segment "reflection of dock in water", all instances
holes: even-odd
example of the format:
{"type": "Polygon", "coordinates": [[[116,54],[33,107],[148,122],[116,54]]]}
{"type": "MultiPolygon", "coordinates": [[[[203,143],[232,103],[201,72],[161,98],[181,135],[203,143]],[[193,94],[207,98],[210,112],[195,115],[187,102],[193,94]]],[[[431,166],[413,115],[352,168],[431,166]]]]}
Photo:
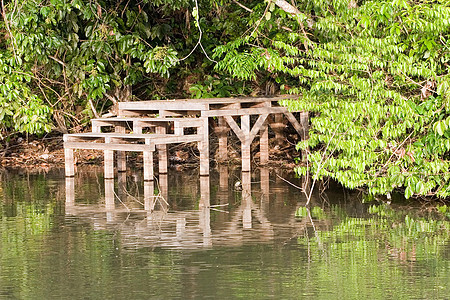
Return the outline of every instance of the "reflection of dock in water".
{"type": "Polygon", "coordinates": [[[117,230],[121,237],[122,246],[127,248],[140,247],[153,247],[191,249],[213,246],[234,246],[246,243],[269,243],[276,239],[289,239],[306,231],[307,220],[298,221],[294,216],[299,203],[300,194],[296,199],[289,198],[287,183],[278,182],[275,188],[270,189],[271,181],[268,169],[260,169],[259,178],[254,178],[253,185],[250,172],[242,172],[241,177],[240,192],[230,188],[228,170],[221,169],[219,183],[214,189],[214,199],[211,199],[211,178],[203,175],[200,179],[200,190],[197,194],[198,199],[198,209],[172,211],[169,204],[171,200],[169,196],[167,175],[162,175],[157,182],[149,181],[144,183],[144,194],[135,198],[133,205],[123,199],[131,198],[126,189],[126,175],[119,176],[116,192],[115,180],[105,179],[105,200],[97,204],[77,204],[75,200],[74,178],[66,178],[66,214],[91,223],[96,230],[117,230]]]}

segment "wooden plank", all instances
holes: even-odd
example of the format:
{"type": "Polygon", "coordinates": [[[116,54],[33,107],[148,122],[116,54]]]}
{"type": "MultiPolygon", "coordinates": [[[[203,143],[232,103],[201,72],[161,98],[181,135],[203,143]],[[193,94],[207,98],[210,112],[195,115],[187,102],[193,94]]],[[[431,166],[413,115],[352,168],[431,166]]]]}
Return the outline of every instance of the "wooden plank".
{"type": "Polygon", "coordinates": [[[199,134],[181,135],[183,136],[172,134],[138,134],[130,133],[126,134],[114,133],[80,133],[78,134],[68,134],[66,137],[66,141],[76,141],[80,139],[92,140],[109,138],[112,139],[135,140],[145,140],[146,138],[150,138],[156,141],[160,139],[165,140],[166,139],[170,141],[172,138],[176,142],[178,138],[185,139],[189,139],[189,137],[194,137],[193,141],[197,140],[194,138],[199,134]]]}
{"type": "Polygon", "coordinates": [[[107,144],[103,143],[98,143],[76,142],[64,142],[64,148],[68,150],[76,149],[95,150],[105,150],[128,151],[140,152],[145,151],[154,151],[154,144],[149,146],[141,144],[121,144],[111,143],[107,144]]]}
{"type": "Polygon", "coordinates": [[[241,129],[234,120],[232,116],[226,116],[228,115],[224,116],[224,117],[230,127],[242,143],[244,143],[246,138],[242,130],[241,129]]]}
{"type": "Polygon", "coordinates": [[[126,102],[119,102],[119,111],[124,111],[151,110],[149,111],[156,110],[175,110],[179,111],[188,110],[208,110],[208,104],[203,102],[193,101],[184,101],[180,100],[172,101],[164,101],[158,100],[156,101],[148,101],[126,102]]]}
{"type": "MultiPolygon", "coordinates": [[[[145,139],[148,138],[152,141],[152,144],[160,144],[162,145],[176,143],[181,143],[198,142],[203,140],[203,136],[199,134],[194,134],[190,135],[185,135],[181,136],[175,135],[158,136],[154,135],[144,135],[138,139],[134,138],[133,141],[139,141],[144,142],[145,139]]],[[[83,141],[77,140],[73,141],[69,141],[64,143],[64,147],[70,149],[84,149],[83,145],[87,147],[86,149],[109,149],[108,147],[102,148],[105,143],[98,140],[85,140],[83,141]]],[[[115,142],[112,143],[114,150],[121,151],[143,151],[134,149],[140,149],[139,146],[145,146],[141,144],[131,143],[121,143],[115,142]],[[127,146],[134,148],[132,150],[128,149],[127,146]],[[138,146],[137,148],[134,146],[138,146]]],[[[128,141],[124,137],[124,142],[128,141]]],[[[116,140],[122,138],[115,138],[116,140]]]]}
{"type": "Polygon", "coordinates": [[[263,114],[267,114],[282,113],[287,112],[287,109],[283,107],[259,107],[257,108],[244,108],[238,109],[222,110],[218,110],[202,111],[201,115],[205,117],[209,117],[230,116],[253,115],[263,114]]]}
{"type": "Polygon", "coordinates": [[[232,103],[255,102],[267,101],[271,102],[291,99],[295,99],[299,97],[299,95],[281,95],[279,96],[275,96],[253,97],[236,97],[214,98],[190,99],[183,99],[161,100],[152,100],[129,102],[119,102],[119,109],[121,108],[120,104],[124,103],[131,106],[135,103],[141,103],[147,105],[150,107],[154,104],[161,103],[190,103],[188,104],[194,103],[198,103],[205,104],[203,103],[211,104],[232,103]]]}

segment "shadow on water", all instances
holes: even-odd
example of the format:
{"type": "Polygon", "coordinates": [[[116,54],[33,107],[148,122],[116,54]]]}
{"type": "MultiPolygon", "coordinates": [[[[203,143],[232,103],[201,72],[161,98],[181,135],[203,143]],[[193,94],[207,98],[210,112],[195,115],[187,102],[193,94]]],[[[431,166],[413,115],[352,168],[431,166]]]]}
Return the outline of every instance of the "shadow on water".
{"type": "Polygon", "coordinates": [[[81,169],[76,177],[65,179],[63,172],[37,174],[1,172],[0,199],[0,299],[49,299],[97,298],[120,299],[177,298],[192,299],[209,297],[222,298],[295,298],[444,299],[448,298],[450,276],[449,209],[432,207],[418,209],[401,202],[388,205],[380,203],[363,203],[359,194],[334,187],[321,194],[313,194],[310,209],[305,208],[306,198],[294,185],[301,186],[301,181],[279,171],[260,169],[250,174],[220,166],[208,177],[201,177],[194,171],[159,176],[154,182],[144,182],[140,172],[119,173],[116,180],[104,180],[101,169],[89,168],[81,169]]]}

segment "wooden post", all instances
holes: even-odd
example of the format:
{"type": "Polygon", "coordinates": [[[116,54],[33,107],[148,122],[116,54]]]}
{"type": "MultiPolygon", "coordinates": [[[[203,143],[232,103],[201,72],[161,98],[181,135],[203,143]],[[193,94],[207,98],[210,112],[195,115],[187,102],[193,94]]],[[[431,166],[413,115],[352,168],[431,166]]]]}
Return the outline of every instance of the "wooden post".
{"type": "Polygon", "coordinates": [[[98,124],[93,122],[92,125],[92,130],[90,130],[94,133],[101,133],[101,126],[97,125],[98,124]]]}
{"type": "Polygon", "coordinates": [[[160,193],[164,200],[165,201],[160,201],[160,203],[162,207],[163,210],[167,210],[168,196],[168,175],[166,174],[160,174],[159,177],[159,187],[160,193]]]}
{"type": "Polygon", "coordinates": [[[224,165],[219,165],[219,186],[220,190],[223,190],[228,191],[228,183],[229,177],[228,170],[228,166],[224,165]]]}
{"type": "Polygon", "coordinates": [[[133,133],[138,134],[142,134],[142,126],[141,122],[136,120],[136,121],[133,122],[133,133]]]}
{"type": "MultiPolygon", "coordinates": [[[[227,140],[228,142],[227,135],[227,131],[226,131],[218,133],[218,138],[219,142],[218,149],[218,155],[219,161],[225,161],[227,158],[227,150],[228,145],[227,140]]],[[[227,123],[224,117],[219,117],[218,120],[218,127],[222,130],[226,128],[227,128],[227,123]]]]}
{"type": "MultiPolygon", "coordinates": [[[[165,145],[157,145],[159,165],[159,173],[162,174],[167,174],[168,170],[168,162],[167,145],[163,144],[165,145]]],[[[156,126],[156,133],[159,134],[166,134],[166,126],[163,124],[156,126]]]]}
{"type": "MultiPolygon", "coordinates": [[[[125,151],[117,151],[117,166],[118,172],[125,172],[126,170],[126,155],[125,151]]],[[[115,132],[118,133],[122,133],[122,134],[126,133],[126,129],[125,125],[121,124],[119,124],[115,126],[115,132]]]]}
{"type": "MultiPolygon", "coordinates": [[[[107,179],[114,179],[114,150],[104,150],[104,178],[107,179]]],[[[105,144],[109,143],[110,141],[110,139],[109,138],[105,138],[105,144]]]]}
{"type": "Polygon", "coordinates": [[[144,210],[149,211],[153,211],[155,206],[154,187],[154,182],[152,181],[144,181],[144,210]]]}
{"type": "Polygon", "coordinates": [[[243,217],[242,224],[243,222],[243,227],[244,229],[248,229],[252,228],[252,214],[251,209],[252,205],[251,188],[251,176],[250,172],[242,172],[242,201],[243,217]]]}
{"type": "Polygon", "coordinates": [[[198,147],[200,154],[200,176],[205,176],[209,175],[209,128],[208,117],[202,117],[203,121],[203,125],[202,126],[197,128],[198,131],[202,137],[202,141],[198,143],[198,147]]]}
{"type": "Polygon", "coordinates": [[[260,131],[260,164],[267,164],[269,160],[269,144],[268,127],[267,120],[263,125],[260,131]]]}
{"type": "Polygon", "coordinates": [[[75,168],[74,155],[74,151],[75,150],[66,148],[64,149],[65,157],[65,176],[68,177],[73,177],[75,174],[75,168]]]}
{"type": "MultiPolygon", "coordinates": [[[[143,154],[143,159],[144,167],[143,165],[144,171],[144,181],[152,181],[154,178],[153,158],[153,151],[144,151],[143,154]]],[[[150,146],[150,139],[145,139],[145,144],[150,146]]]]}
{"type": "Polygon", "coordinates": [[[76,206],[75,205],[75,179],[72,177],[67,177],[65,181],[66,185],[66,198],[65,205],[66,209],[70,207],[76,206]]]}
{"type": "Polygon", "coordinates": [[[241,150],[242,168],[242,172],[250,172],[251,168],[251,152],[250,145],[251,147],[250,132],[250,115],[245,115],[241,116],[241,129],[244,135],[245,139],[241,144],[241,150]]]}
{"type": "Polygon", "coordinates": [[[105,179],[105,205],[107,222],[111,222],[114,221],[115,198],[114,187],[114,179],[105,179]]]}
{"type": "Polygon", "coordinates": [[[119,172],[118,175],[118,190],[117,195],[120,200],[123,201],[126,199],[127,195],[126,190],[126,186],[127,174],[124,172],[119,172]]]}
{"type": "Polygon", "coordinates": [[[275,131],[275,138],[278,145],[282,145],[281,144],[283,140],[283,131],[284,131],[282,126],[283,122],[283,119],[284,115],[282,114],[275,114],[274,119],[274,123],[278,126],[277,130],[273,130],[275,131]]]}
{"type": "Polygon", "coordinates": [[[203,246],[210,246],[212,243],[211,237],[210,214],[210,176],[200,176],[200,191],[199,214],[199,227],[201,228],[203,235],[203,246]]]}
{"type": "Polygon", "coordinates": [[[270,173],[268,168],[261,168],[260,171],[261,190],[261,191],[264,197],[264,199],[269,199],[270,187],[270,173]]]}
{"type": "Polygon", "coordinates": [[[304,111],[300,112],[300,122],[302,130],[303,134],[302,132],[301,139],[304,140],[305,140],[309,138],[309,112],[302,112],[304,111]]]}

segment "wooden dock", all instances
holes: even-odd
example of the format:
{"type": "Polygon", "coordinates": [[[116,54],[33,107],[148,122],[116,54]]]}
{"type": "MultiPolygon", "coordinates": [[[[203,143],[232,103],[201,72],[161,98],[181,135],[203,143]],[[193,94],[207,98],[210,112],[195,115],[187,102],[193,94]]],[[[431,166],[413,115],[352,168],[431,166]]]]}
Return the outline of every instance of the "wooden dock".
{"type": "Polygon", "coordinates": [[[74,149],[94,149],[104,151],[105,178],[114,179],[114,152],[117,152],[117,172],[126,171],[126,151],[143,152],[144,164],[144,180],[149,181],[153,180],[153,152],[158,151],[159,173],[164,175],[168,170],[168,163],[167,144],[196,142],[200,155],[200,175],[209,175],[209,127],[212,123],[219,142],[219,160],[225,160],[227,156],[227,137],[230,130],[237,136],[241,143],[242,171],[248,173],[251,169],[251,160],[250,145],[258,134],[260,138],[260,164],[268,164],[269,156],[269,144],[268,131],[271,127],[278,136],[285,126],[282,120],[286,118],[302,139],[307,138],[308,118],[308,113],[300,112],[300,122],[284,107],[278,106],[278,100],[293,99],[297,96],[283,96],[279,97],[223,98],[197,99],[160,100],[129,102],[119,102],[119,116],[92,120],[92,133],[64,134],[65,162],[66,177],[75,176],[74,159],[74,149]]]}

